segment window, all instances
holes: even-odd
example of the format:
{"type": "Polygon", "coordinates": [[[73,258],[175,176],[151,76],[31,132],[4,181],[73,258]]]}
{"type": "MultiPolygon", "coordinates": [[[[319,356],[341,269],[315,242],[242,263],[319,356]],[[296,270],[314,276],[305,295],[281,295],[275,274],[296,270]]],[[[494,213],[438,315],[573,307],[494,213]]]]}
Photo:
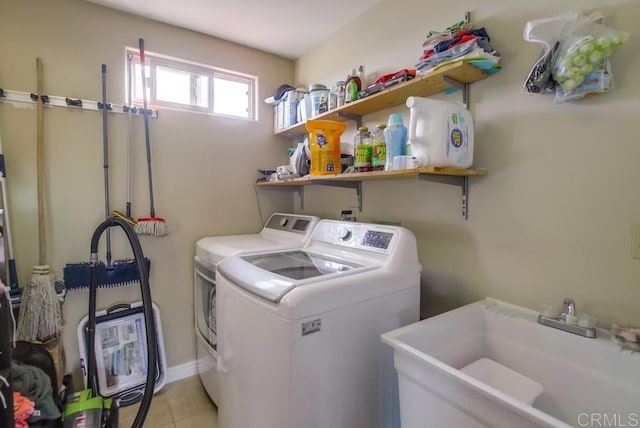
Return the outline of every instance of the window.
{"type": "MultiPolygon", "coordinates": [[[[145,72],[147,80],[146,90],[148,104],[153,106],[192,111],[238,118],[255,119],[255,97],[257,81],[256,77],[188,62],[156,54],[145,52],[146,60],[145,72]]],[[[143,102],[141,66],[139,52],[128,48],[125,55],[132,60],[134,72],[131,80],[133,103],[141,106],[143,102]]]]}

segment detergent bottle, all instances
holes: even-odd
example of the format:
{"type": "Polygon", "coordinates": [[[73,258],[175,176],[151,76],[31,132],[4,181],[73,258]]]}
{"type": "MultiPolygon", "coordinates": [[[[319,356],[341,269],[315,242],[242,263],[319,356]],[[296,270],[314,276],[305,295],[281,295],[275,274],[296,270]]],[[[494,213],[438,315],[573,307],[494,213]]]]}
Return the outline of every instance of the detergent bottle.
{"type": "Polygon", "coordinates": [[[305,126],[309,134],[311,169],[310,175],[334,175],[341,173],[340,146],[340,139],[346,125],[343,122],[324,120],[307,120],[305,126]]]}
{"type": "Polygon", "coordinates": [[[409,132],[408,139],[412,149],[412,156],[418,160],[420,166],[427,166],[465,168],[469,168],[473,162],[474,134],[473,119],[470,112],[464,107],[451,102],[411,96],[407,98],[406,104],[410,111],[409,132]]]}
{"type": "Polygon", "coordinates": [[[402,115],[393,113],[389,117],[387,126],[383,132],[385,137],[386,147],[386,151],[385,170],[393,170],[393,161],[396,156],[401,156],[406,154],[406,146],[408,129],[404,125],[402,115]]]}

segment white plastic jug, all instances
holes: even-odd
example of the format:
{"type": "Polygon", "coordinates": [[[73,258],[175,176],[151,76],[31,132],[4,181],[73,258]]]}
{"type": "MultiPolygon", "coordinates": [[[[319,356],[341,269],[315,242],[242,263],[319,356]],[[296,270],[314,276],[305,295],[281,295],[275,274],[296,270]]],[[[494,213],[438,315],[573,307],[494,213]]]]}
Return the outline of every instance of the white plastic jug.
{"type": "Polygon", "coordinates": [[[467,168],[471,166],[473,162],[474,132],[473,119],[470,112],[464,107],[451,102],[411,96],[407,98],[406,104],[410,111],[410,117],[408,133],[408,140],[412,148],[412,154],[418,161],[420,166],[429,166],[467,168]]]}

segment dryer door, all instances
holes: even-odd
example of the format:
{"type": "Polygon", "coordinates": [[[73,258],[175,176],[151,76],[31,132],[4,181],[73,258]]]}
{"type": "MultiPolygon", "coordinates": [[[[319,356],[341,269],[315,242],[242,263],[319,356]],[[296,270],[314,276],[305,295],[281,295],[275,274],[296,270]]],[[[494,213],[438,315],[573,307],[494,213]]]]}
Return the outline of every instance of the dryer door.
{"type": "Polygon", "coordinates": [[[200,336],[204,338],[208,344],[212,349],[216,350],[217,346],[216,304],[216,291],[215,272],[212,267],[205,266],[197,257],[195,260],[195,299],[196,327],[200,336]]]}

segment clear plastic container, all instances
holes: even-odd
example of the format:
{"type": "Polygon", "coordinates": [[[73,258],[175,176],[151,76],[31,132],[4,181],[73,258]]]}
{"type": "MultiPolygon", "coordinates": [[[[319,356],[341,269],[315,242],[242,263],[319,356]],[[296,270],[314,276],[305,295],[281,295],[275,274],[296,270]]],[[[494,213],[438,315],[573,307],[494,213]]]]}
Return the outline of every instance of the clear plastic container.
{"type": "Polygon", "coordinates": [[[330,90],[325,87],[323,88],[318,87],[310,90],[310,94],[311,102],[311,116],[316,117],[319,115],[328,111],[329,99],[330,90]]]}

